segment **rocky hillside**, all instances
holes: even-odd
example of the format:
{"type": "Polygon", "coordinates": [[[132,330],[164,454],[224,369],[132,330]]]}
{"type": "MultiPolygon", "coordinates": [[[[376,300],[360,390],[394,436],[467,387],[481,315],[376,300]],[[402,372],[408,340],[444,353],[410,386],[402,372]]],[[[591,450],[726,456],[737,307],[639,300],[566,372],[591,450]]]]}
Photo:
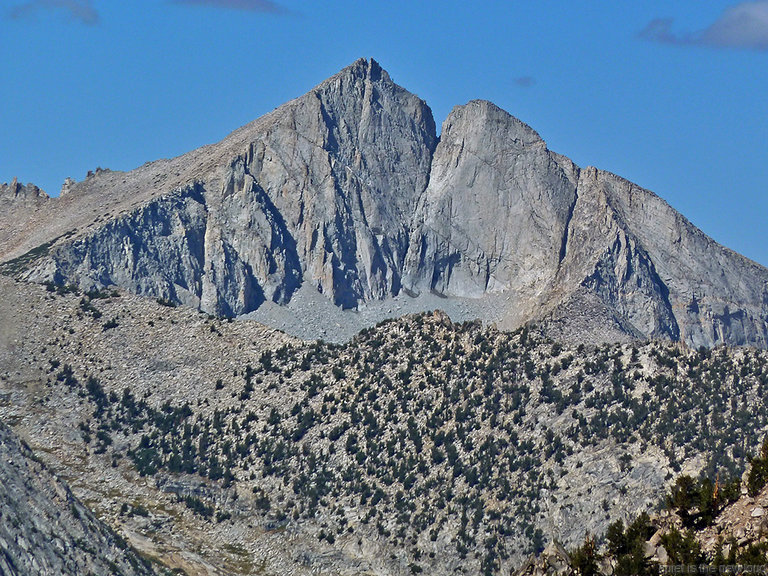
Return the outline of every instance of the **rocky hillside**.
{"type": "Polygon", "coordinates": [[[581,545],[569,552],[557,542],[550,543],[540,554],[534,555],[516,572],[517,576],[537,576],[547,574],[586,576],[633,576],[666,573],[764,573],[768,565],[768,486],[768,439],[759,454],[754,456],[750,469],[741,480],[737,479],[721,481],[719,473],[715,478],[703,477],[697,480],[687,476],[680,476],[665,500],[665,508],[659,512],[644,512],[625,525],[621,520],[611,524],[602,536],[587,535],[581,545]]]}
{"type": "Polygon", "coordinates": [[[11,431],[4,423],[0,422],[0,526],[0,574],[8,576],[53,576],[64,575],[79,576],[85,574],[150,575],[155,573],[150,562],[136,554],[122,537],[100,521],[75,497],[67,486],[52,475],[42,462],[11,431]]]}
{"type": "Polygon", "coordinates": [[[304,343],[249,321],[228,321],[117,291],[83,293],[72,287],[31,285],[0,278],[0,390],[3,400],[0,413],[53,470],[66,477],[76,495],[141,551],[189,574],[307,574],[319,572],[398,574],[510,573],[531,553],[556,540],[574,548],[588,532],[601,535],[614,520],[628,521],[659,502],[677,474],[720,471],[739,474],[767,428],[768,354],[750,349],[693,350],[671,343],[583,346],[560,344],[529,328],[508,334],[477,323],[453,324],[442,312],[410,316],[368,329],[348,344],[304,343]]]}
{"type": "Polygon", "coordinates": [[[0,188],[0,256],[5,273],[32,280],[75,284],[86,290],[112,286],[190,306],[221,317],[257,313],[260,320],[304,336],[319,337],[323,332],[302,319],[284,322],[320,293],[331,304],[321,325],[371,324],[393,314],[380,301],[411,299],[404,309],[431,310],[434,298],[444,298],[447,310],[467,301],[475,317],[512,330],[533,319],[549,326],[558,337],[575,341],[624,341],[635,338],[663,338],[699,347],[720,344],[768,346],[768,270],[715,243],[654,194],[609,173],[592,168],[582,169],[550,150],[534,130],[488,102],[473,101],[450,112],[438,139],[430,109],[422,100],[394,83],[375,61],[360,60],[307,93],[233,133],[220,142],[170,160],[160,160],[126,173],[98,169],[81,182],[67,181],[60,198],[48,199],[15,183],[0,188]]]}

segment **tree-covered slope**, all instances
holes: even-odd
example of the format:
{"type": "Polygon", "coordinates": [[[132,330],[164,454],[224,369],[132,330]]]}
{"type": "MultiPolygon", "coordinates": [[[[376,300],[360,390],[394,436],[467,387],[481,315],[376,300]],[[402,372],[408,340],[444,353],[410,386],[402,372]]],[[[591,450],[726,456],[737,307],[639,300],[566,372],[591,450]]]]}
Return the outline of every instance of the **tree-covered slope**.
{"type": "MultiPolygon", "coordinates": [[[[431,573],[486,572],[512,568],[552,539],[574,546],[588,533],[601,534],[612,521],[629,518],[656,505],[675,476],[705,470],[740,470],[766,428],[767,354],[748,349],[693,350],[660,341],[635,345],[567,346],[546,339],[533,328],[509,334],[475,323],[455,325],[441,312],[410,316],[366,330],[348,344],[302,343],[247,322],[228,322],[125,295],[69,293],[26,285],[27,293],[8,314],[24,316],[30,326],[1,382],[12,391],[13,403],[0,409],[41,446],[50,446],[49,429],[65,438],[66,449],[49,456],[104,500],[99,510],[114,523],[164,543],[185,536],[222,551],[235,542],[251,566],[288,562],[298,570],[365,567],[395,574],[421,569],[431,573]],[[130,513],[137,496],[150,513],[149,521],[130,513]]],[[[201,558],[214,563],[215,553],[201,558]]]]}

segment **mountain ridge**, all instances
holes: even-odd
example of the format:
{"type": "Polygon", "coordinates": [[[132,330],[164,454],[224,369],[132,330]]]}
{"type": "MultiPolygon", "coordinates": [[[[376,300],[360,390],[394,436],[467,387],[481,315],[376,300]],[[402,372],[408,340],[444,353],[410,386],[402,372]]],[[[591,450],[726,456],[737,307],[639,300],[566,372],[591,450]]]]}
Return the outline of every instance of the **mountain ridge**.
{"type": "MultiPolygon", "coordinates": [[[[66,184],[68,192],[59,199],[0,215],[0,259],[6,272],[28,280],[75,284],[85,289],[117,285],[140,294],[169,300],[222,316],[243,316],[270,304],[289,305],[300,288],[320,292],[337,307],[336,319],[341,323],[345,313],[400,296],[436,295],[440,297],[477,301],[478,317],[510,330],[533,320],[557,326],[562,337],[580,339],[591,331],[613,340],[638,337],[682,340],[692,346],[726,344],[768,345],[768,270],[713,241],[658,196],[618,176],[592,167],[580,168],[566,157],[551,151],[536,130],[488,101],[474,100],[454,108],[444,122],[439,139],[429,105],[394,82],[375,60],[359,60],[306,93],[211,144],[170,160],[159,160],[127,173],[98,170],[82,182],[66,184]],[[607,333],[595,322],[573,331],[562,311],[571,306],[591,307],[590,301],[616,319],[607,333]]],[[[264,312],[258,318],[274,324],[264,312]]]]}

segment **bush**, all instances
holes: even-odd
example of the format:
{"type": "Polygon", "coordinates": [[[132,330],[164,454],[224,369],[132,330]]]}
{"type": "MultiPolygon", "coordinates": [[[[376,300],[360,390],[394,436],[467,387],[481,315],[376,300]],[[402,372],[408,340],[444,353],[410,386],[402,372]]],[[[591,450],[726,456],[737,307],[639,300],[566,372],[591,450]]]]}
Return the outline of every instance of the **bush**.
{"type": "Polygon", "coordinates": [[[768,481],[768,435],[763,440],[760,456],[752,459],[751,464],[751,468],[748,477],[747,486],[749,495],[755,497],[765,486],[768,481]]]}
{"type": "Polygon", "coordinates": [[[678,477],[673,487],[671,492],[667,497],[667,503],[668,507],[676,511],[685,525],[689,525],[690,521],[691,513],[697,499],[697,493],[695,480],[686,474],[678,477]]]}
{"type": "Polygon", "coordinates": [[[682,534],[677,528],[673,528],[672,530],[661,537],[661,543],[667,552],[669,559],[667,564],[674,565],[698,565],[704,561],[704,557],[702,553],[701,548],[692,531],[687,530],[682,534]]]}
{"type": "Polygon", "coordinates": [[[571,553],[572,566],[575,572],[580,576],[597,576],[599,573],[598,561],[599,559],[594,538],[588,533],[582,545],[571,553]]]}
{"type": "Polygon", "coordinates": [[[194,496],[185,496],[184,501],[185,505],[196,514],[205,518],[209,518],[213,516],[214,511],[214,507],[210,505],[206,505],[202,500],[194,496]]]}
{"type": "Polygon", "coordinates": [[[606,538],[608,542],[608,551],[614,557],[615,563],[614,576],[644,575],[653,573],[652,567],[645,557],[644,550],[644,543],[652,534],[654,530],[647,513],[642,513],[625,531],[623,524],[620,520],[610,525],[606,533],[606,538]]]}

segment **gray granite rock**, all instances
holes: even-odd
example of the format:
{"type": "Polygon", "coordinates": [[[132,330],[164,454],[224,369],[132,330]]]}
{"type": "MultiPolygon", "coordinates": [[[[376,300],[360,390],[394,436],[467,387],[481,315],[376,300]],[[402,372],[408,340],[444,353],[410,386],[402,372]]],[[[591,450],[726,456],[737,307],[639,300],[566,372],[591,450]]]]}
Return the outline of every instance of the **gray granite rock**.
{"type": "Polygon", "coordinates": [[[13,206],[14,210],[18,210],[19,204],[28,208],[37,206],[50,199],[47,194],[31,183],[24,185],[18,182],[17,177],[10,183],[4,183],[0,184],[0,202],[13,206]]]}
{"type": "Polygon", "coordinates": [[[148,565],[120,538],[98,519],[74,496],[66,485],[54,477],[4,423],[0,422],[0,573],[9,576],[39,575],[46,576],[119,573],[124,575],[155,574],[154,570],[148,565]]]}
{"type": "Polygon", "coordinates": [[[356,308],[359,302],[398,294],[408,239],[409,219],[427,182],[436,135],[431,112],[423,101],[394,84],[375,61],[360,60],[303,96],[278,109],[267,120],[244,127],[210,150],[192,182],[155,198],[58,248],[26,276],[31,279],[76,283],[85,288],[116,284],[134,291],[198,306],[206,312],[236,316],[256,309],[266,300],[284,304],[304,280],[342,308],[356,308]]]}
{"type": "Polygon", "coordinates": [[[533,298],[551,284],[558,268],[571,208],[576,196],[575,170],[569,165],[561,166],[539,135],[529,127],[489,102],[474,101],[464,106],[456,107],[444,123],[440,142],[433,161],[429,185],[422,199],[415,220],[405,274],[407,287],[416,292],[429,290],[450,296],[480,297],[488,293],[511,291],[533,298]]]}
{"type": "MultiPolygon", "coordinates": [[[[173,159],[150,163],[127,173],[98,169],[81,182],[67,181],[63,196],[50,200],[35,188],[14,183],[0,188],[0,201],[11,208],[0,217],[0,258],[3,270],[29,280],[79,284],[83,289],[117,285],[137,293],[170,300],[223,316],[244,315],[261,309],[260,320],[291,330],[272,305],[288,305],[302,287],[323,294],[340,313],[327,324],[343,323],[343,310],[369,310],[365,317],[373,324],[390,313],[370,314],[374,302],[400,297],[445,298],[448,311],[454,299],[475,300],[479,318],[509,329],[534,320],[564,338],[591,341],[660,338],[683,341],[692,346],[726,344],[768,346],[768,270],[715,243],[654,194],[616,176],[590,167],[583,170],[551,150],[534,130],[489,102],[475,101],[456,107],[445,121],[439,142],[430,110],[422,100],[395,84],[374,60],[360,60],[305,94],[213,144],[173,159]]],[[[310,331],[298,317],[296,334],[327,338],[325,325],[310,331]]]]}
{"type": "Polygon", "coordinates": [[[622,314],[646,337],[660,337],[683,341],[692,346],[727,344],[749,344],[765,348],[768,343],[768,270],[713,241],[656,195],[612,174],[591,168],[582,171],[577,191],[578,197],[570,226],[566,256],[557,281],[567,293],[579,284],[598,294],[604,302],[622,314]]]}

